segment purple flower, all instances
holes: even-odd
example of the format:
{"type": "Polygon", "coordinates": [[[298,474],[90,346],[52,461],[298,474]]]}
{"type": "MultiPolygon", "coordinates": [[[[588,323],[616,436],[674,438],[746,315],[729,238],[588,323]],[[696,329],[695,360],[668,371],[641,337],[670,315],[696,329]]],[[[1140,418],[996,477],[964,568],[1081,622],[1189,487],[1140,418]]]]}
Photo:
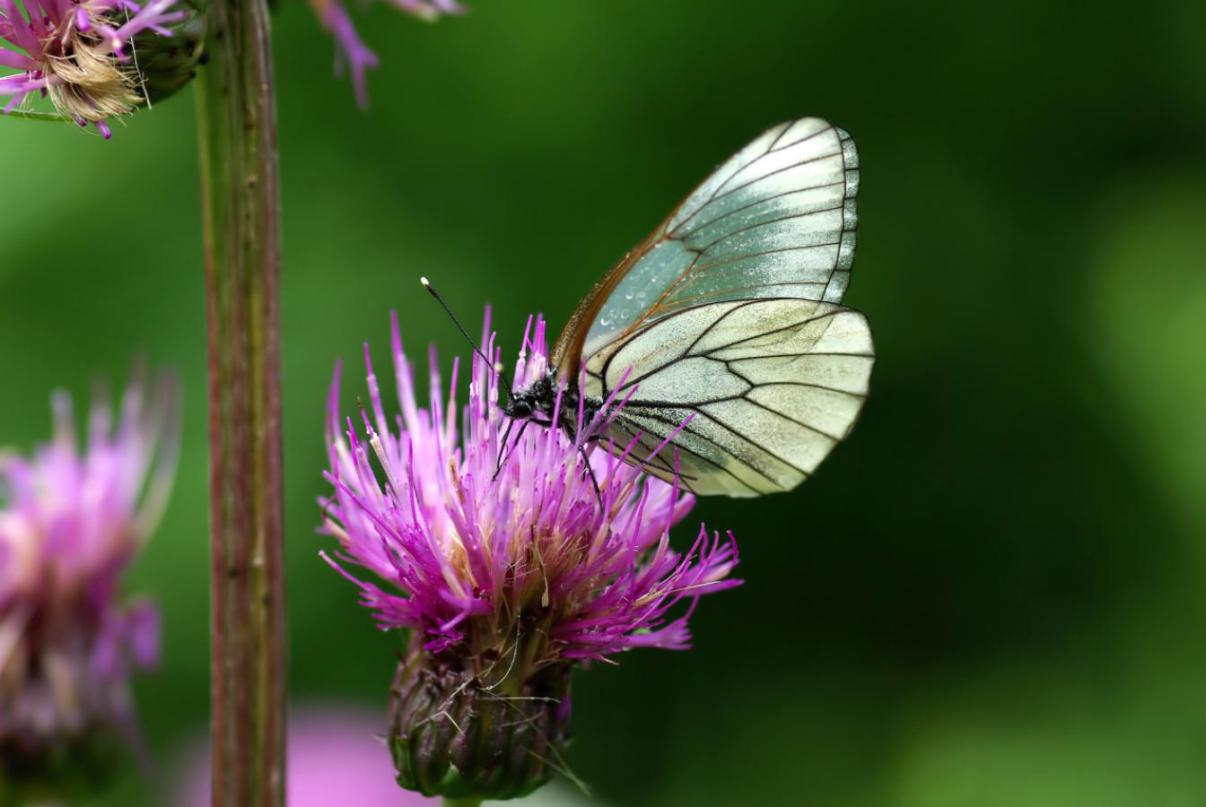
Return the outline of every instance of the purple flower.
{"type": "MultiPolygon", "coordinates": [[[[340,551],[330,563],[355,582],[381,628],[408,628],[411,633],[411,652],[399,669],[394,691],[394,754],[402,783],[430,794],[510,797],[541,783],[547,771],[522,772],[487,793],[473,789],[482,781],[499,782],[498,771],[485,771],[474,781],[465,761],[507,754],[511,737],[482,738],[504,725],[523,725],[536,732],[526,752],[554,763],[569,715],[568,679],[575,662],[601,660],[635,647],[688,648],[688,618],[699,597],[740,584],[727,577],[738,561],[735,541],[701,530],[689,550],[682,554],[669,547],[669,529],[687,515],[695,500],[674,484],[648,477],[616,456],[632,446],[604,450],[590,439],[602,424],[579,423],[577,441],[557,429],[513,429],[498,405],[498,376],[479,358],[473,359],[468,406],[459,413],[453,392],[445,404],[433,354],[429,408],[417,406],[412,368],[403,352],[395,317],[392,346],[401,416],[388,418],[376,377],[368,365],[368,403],[358,428],[340,418],[338,373],[331,391],[327,439],[333,495],[322,502],[327,514],[323,530],[339,539],[340,551]],[[392,591],[350,575],[345,565],[357,564],[390,584],[392,591]],[[480,757],[480,742],[499,744],[480,757]],[[453,734],[436,740],[428,734],[446,729],[453,734]],[[588,454],[593,476],[584,467],[582,454],[588,454]],[[678,604],[686,605],[685,613],[671,616],[678,604]]],[[[538,319],[526,335],[515,375],[520,386],[548,373],[544,323],[538,319]]],[[[459,365],[453,365],[451,389],[455,391],[459,365]]],[[[488,354],[498,356],[490,338],[488,354]]]]}
{"type": "MultiPolygon", "coordinates": [[[[357,102],[362,108],[368,105],[366,71],[378,67],[378,57],[362,41],[342,0],[310,0],[311,5],[321,24],[335,40],[337,51],[336,70],[340,75],[345,68],[350,73],[357,102]]],[[[428,21],[433,21],[443,15],[463,14],[464,8],[454,0],[387,0],[391,5],[412,16],[428,21]]]]}
{"type": "Polygon", "coordinates": [[[62,392],[54,396],[55,439],[37,448],[30,458],[0,453],[0,756],[14,777],[25,772],[10,770],[14,765],[37,769],[45,759],[92,740],[109,729],[133,730],[128,680],[132,670],[153,667],[158,657],[159,618],[156,608],[146,601],[122,602],[118,589],[122,573],[150,535],[166,504],[179,448],[176,383],[165,378],[153,385],[138,379],[126,390],[114,423],[114,409],[104,401],[92,405],[86,443],[78,446],[70,398],[62,392]]]}
{"type": "Polygon", "coordinates": [[[175,8],[176,0],[150,0],[144,6],[130,0],[26,0],[21,6],[14,0],[0,0],[0,39],[7,48],[0,48],[0,66],[14,69],[19,72],[0,77],[0,101],[5,115],[24,104],[32,96],[48,96],[57,110],[82,126],[93,124],[106,139],[112,135],[107,119],[129,114],[146,96],[138,69],[137,51],[131,40],[147,31],[169,38],[173,33],[168,26],[186,18],[186,12],[175,8]]]}

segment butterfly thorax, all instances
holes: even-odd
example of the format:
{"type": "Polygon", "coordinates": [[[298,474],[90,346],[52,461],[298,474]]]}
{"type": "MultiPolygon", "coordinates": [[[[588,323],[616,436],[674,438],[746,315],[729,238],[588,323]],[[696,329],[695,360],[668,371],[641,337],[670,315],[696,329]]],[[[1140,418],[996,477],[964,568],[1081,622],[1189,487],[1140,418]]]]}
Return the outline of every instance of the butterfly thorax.
{"type": "Polygon", "coordinates": [[[580,406],[582,410],[582,424],[590,424],[604,405],[601,399],[582,395],[576,383],[567,384],[560,392],[560,401],[558,405],[559,378],[557,371],[551,371],[524,389],[514,393],[504,408],[504,413],[514,419],[534,422],[541,425],[562,427],[571,437],[577,435],[580,406]],[[557,414],[557,422],[553,422],[555,410],[557,414]]]}

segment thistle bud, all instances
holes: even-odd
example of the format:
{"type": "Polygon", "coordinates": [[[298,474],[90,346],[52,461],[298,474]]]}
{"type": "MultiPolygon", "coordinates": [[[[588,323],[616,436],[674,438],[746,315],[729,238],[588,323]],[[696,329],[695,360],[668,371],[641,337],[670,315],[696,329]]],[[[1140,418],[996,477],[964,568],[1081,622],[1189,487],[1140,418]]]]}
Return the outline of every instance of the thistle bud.
{"type": "Polygon", "coordinates": [[[190,2],[183,2],[176,6],[181,18],[163,32],[144,31],[133,38],[133,49],[137,54],[137,90],[142,100],[149,104],[159,103],[182,89],[195,77],[198,66],[203,63],[206,28],[205,6],[190,2]]]}
{"type": "Polygon", "coordinates": [[[525,680],[515,671],[500,680],[492,680],[490,675],[455,669],[447,660],[429,656],[419,647],[398,665],[392,689],[390,743],[399,784],[407,789],[455,798],[471,796],[501,800],[525,795],[548,781],[568,740],[570,665],[558,665],[525,680]]]}

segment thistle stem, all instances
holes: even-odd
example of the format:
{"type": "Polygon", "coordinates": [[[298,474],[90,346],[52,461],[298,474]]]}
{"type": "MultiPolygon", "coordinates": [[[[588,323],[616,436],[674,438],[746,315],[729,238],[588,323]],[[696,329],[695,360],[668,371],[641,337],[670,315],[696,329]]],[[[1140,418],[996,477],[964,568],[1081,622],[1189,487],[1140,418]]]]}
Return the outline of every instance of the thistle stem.
{"type": "Polygon", "coordinates": [[[28,120],[61,123],[70,120],[67,116],[54,113],[40,112],[29,110],[15,109],[3,114],[8,117],[28,120]]]}
{"type": "Polygon", "coordinates": [[[211,500],[213,805],[223,807],[280,807],[284,798],[285,665],[278,292],[279,278],[279,203],[276,116],[266,0],[210,0],[206,49],[210,64],[198,76],[197,107],[203,211],[208,327],[211,500]]]}
{"type": "Polygon", "coordinates": [[[476,797],[468,797],[458,798],[444,797],[442,800],[442,807],[480,807],[483,803],[484,799],[476,797]]]}

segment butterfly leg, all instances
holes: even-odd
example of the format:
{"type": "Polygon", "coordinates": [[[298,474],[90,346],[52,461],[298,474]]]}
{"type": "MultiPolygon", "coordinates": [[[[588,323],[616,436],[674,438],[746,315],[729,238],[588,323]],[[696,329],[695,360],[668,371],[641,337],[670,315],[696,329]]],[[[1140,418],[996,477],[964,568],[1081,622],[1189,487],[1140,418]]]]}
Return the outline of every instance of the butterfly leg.
{"type": "Polygon", "coordinates": [[[603,502],[601,489],[586,451],[587,445],[595,440],[595,435],[587,435],[582,442],[578,442],[578,431],[576,422],[572,420],[565,420],[561,425],[571,441],[578,444],[578,451],[586,472],[590,479],[599,504],[602,510],[603,502]]]}
{"type": "Polygon", "coordinates": [[[515,420],[510,421],[504,433],[495,472],[492,481],[496,480],[509,459],[510,455],[518,445],[528,425],[532,423],[546,427],[553,427],[553,422],[532,418],[522,420],[520,428],[508,451],[507,444],[509,435],[515,420]]]}
{"type": "MultiPolygon", "coordinates": [[[[508,444],[510,435],[515,422],[513,419],[509,419],[501,438],[495,471],[492,477],[492,481],[497,480],[508,456],[508,444]]],[[[517,442],[523,431],[522,426],[520,433],[517,437],[517,442]]]]}
{"type": "Polygon", "coordinates": [[[600,486],[590,461],[589,456],[586,452],[586,445],[584,444],[578,446],[578,451],[588,475],[591,481],[600,509],[603,509],[604,504],[600,486]]]}

